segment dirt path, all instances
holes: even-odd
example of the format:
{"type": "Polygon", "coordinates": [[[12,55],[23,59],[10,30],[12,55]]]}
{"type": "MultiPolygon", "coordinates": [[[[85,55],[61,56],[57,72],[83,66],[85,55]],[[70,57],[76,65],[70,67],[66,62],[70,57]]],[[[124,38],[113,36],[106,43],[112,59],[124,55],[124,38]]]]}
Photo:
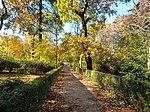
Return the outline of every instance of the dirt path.
{"type": "Polygon", "coordinates": [[[65,66],[62,71],[60,76],[59,76],[57,81],[55,85],[54,86],[53,85],[52,92],[44,103],[42,104],[40,112],[134,112],[127,108],[124,108],[122,102],[117,99],[110,96],[98,90],[98,87],[93,85],[91,87],[91,82],[84,76],[73,71],[67,66],[65,66]]]}

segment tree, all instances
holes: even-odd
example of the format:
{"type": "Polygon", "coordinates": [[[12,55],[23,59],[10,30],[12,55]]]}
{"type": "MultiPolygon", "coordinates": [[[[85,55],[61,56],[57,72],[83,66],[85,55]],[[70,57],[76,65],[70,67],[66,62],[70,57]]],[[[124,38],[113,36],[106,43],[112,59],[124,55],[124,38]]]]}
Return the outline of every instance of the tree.
{"type": "MultiPolygon", "coordinates": [[[[24,2],[20,1],[18,1],[6,0],[5,2],[2,0],[3,10],[0,12],[2,16],[0,19],[2,24],[0,24],[2,29],[3,22],[5,26],[5,28],[10,28],[15,31],[16,30],[20,29],[20,32],[28,32],[28,34],[35,35],[39,33],[39,40],[43,39],[42,38],[43,30],[43,25],[47,25],[48,24],[43,22],[46,22],[43,20],[45,20],[43,15],[43,11],[45,11],[45,13],[51,12],[53,12],[49,10],[53,10],[53,2],[56,0],[25,0],[24,2]],[[4,19],[7,19],[7,22],[4,23],[4,19]],[[51,8],[51,9],[49,8],[50,6],[51,8]]],[[[46,20],[49,21],[51,20],[46,20]]]]}
{"type": "Polygon", "coordinates": [[[42,39],[42,30],[43,32],[42,25],[42,6],[43,8],[42,4],[42,0],[40,0],[39,3],[39,41],[43,40],[42,39]]]}
{"type": "Polygon", "coordinates": [[[24,59],[30,59],[34,58],[34,51],[35,47],[33,46],[36,46],[32,44],[34,44],[33,40],[33,36],[29,35],[28,38],[27,38],[22,42],[24,55],[24,59]]]}
{"type": "Polygon", "coordinates": [[[4,2],[4,0],[0,0],[2,1],[2,6],[4,7],[4,11],[0,12],[2,14],[0,18],[0,23],[1,21],[0,26],[0,30],[1,30],[5,19],[7,18],[7,14],[8,14],[6,6],[4,2]]]}
{"type": "Polygon", "coordinates": [[[129,78],[136,79],[140,78],[141,79],[146,79],[147,75],[147,71],[149,68],[149,60],[148,62],[149,56],[149,50],[150,34],[149,30],[150,22],[149,23],[150,19],[149,18],[150,14],[149,12],[150,8],[149,1],[147,1],[145,0],[138,5],[138,8],[135,7],[132,14],[122,17],[117,18],[113,24],[108,25],[99,31],[97,38],[97,42],[98,40],[103,46],[104,47],[109,48],[113,57],[113,61],[114,60],[117,62],[116,65],[118,68],[119,75],[124,75],[129,78]]]}
{"type": "Polygon", "coordinates": [[[34,59],[40,61],[50,61],[51,59],[51,61],[55,59],[54,56],[55,58],[55,51],[51,50],[54,48],[52,47],[54,46],[50,45],[50,41],[48,38],[46,39],[41,40],[41,42],[35,45],[35,48],[34,53],[35,51],[34,55],[34,59]]]}
{"type": "Polygon", "coordinates": [[[139,3],[137,4],[135,9],[133,11],[135,12],[129,17],[128,17],[126,22],[129,26],[125,29],[132,35],[137,35],[141,37],[141,41],[143,42],[143,45],[147,51],[147,68],[150,69],[150,44],[149,46],[150,40],[150,12],[149,14],[150,10],[150,4],[149,0],[139,0],[139,3]]]}
{"type": "Polygon", "coordinates": [[[20,37],[11,35],[9,36],[3,36],[0,40],[0,48],[1,56],[3,57],[7,56],[5,57],[9,56],[8,57],[18,58],[16,59],[22,59],[23,55],[23,51],[22,53],[23,49],[23,46],[22,46],[20,37]]]}
{"type": "Polygon", "coordinates": [[[82,43],[83,41],[86,45],[88,51],[86,51],[91,53],[91,57],[93,58],[93,63],[94,67],[96,66],[95,63],[96,60],[99,53],[100,53],[103,58],[108,52],[104,49],[102,48],[101,44],[95,42],[94,39],[90,38],[87,38],[83,36],[81,37],[75,36],[77,35],[66,34],[65,37],[66,37],[63,41],[62,46],[64,50],[65,48],[65,53],[67,57],[67,62],[68,60],[71,64],[72,62],[73,67],[81,66],[80,67],[80,68],[85,69],[86,69],[86,60],[83,58],[81,57],[84,57],[84,53],[85,53],[82,48],[82,43]]]}
{"type": "MultiPolygon", "coordinates": [[[[41,41],[42,40],[43,30],[44,27],[43,26],[48,23],[47,21],[51,21],[50,20],[46,20],[46,24],[45,22],[44,24],[45,20],[44,22],[44,17],[43,12],[46,13],[53,13],[54,15],[55,11],[54,12],[55,8],[53,5],[53,4],[55,0],[39,0],[39,41],[41,41]],[[46,2],[46,5],[43,3],[46,2]],[[48,7],[52,7],[50,9],[48,7]],[[45,5],[46,7],[44,7],[45,5]]],[[[47,19],[46,17],[45,19],[47,19]]]]}
{"type": "MultiPolygon", "coordinates": [[[[110,6],[115,3],[117,2],[113,1],[110,1],[106,0],[102,1],[96,0],[91,1],[89,0],[57,0],[56,6],[59,8],[59,13],[61,17],[64,22],[71,21],[73,22],[74,20],[76,21],[80,21],[82,25],[82,32],[85,37],[88,37],[89,32],[88,32],[89,30],[87,26],[91,26],[91,27],[95,28],[96,25],[97,27],[97,24],[103,24],[105,21],[105,15],[110,15],[115,14],[115,11],[111,9],[111,7],[110,6]],[[67,12],[69,13],[66,13],[67,12]]],[[[82,47],[84,52],[85,58],[87,65],[87,69],[92,69],[92,62],[91,53],[89,52],[87,52],[87,48],[84,42],[82,42],[82,47]]]]}
{"type": "Polygon", "coordinates": [[[28,32],[30,34],[35,35],[37,31],[36,30],[37,22],[38,10],[37,12],[36,1],[34,0],[31,1],[27,0],[23,1],[25,2],[19,1],[6,0],[5,3],[6,5],[7,15],[9,15],[8,19],[7,17],[7,22],[4,23],[5,27],[9,29],[10,28],[15,31],[16,30],[20,29],[21,32],[28,32]]]}

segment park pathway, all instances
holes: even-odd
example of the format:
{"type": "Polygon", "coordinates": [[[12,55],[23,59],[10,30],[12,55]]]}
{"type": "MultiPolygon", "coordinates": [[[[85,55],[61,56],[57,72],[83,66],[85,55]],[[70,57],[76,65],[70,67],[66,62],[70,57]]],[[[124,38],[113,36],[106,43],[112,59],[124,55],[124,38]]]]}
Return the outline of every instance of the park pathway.
{"type": "Polygon", "coordinates": [[[71,70],[69,66],[64,66],[63,70],[62,70],[60,75],[57,80],[55,85],[52,87],[52,91],[51,93],[42,105],[40,111],[41,112],[133,112],[131,109],[125,108],[122,106],[122,102],[118,99],[110,96],[98,90],[98,86],[95,86],[91,84],[91,83],[86,77],[71,70]]]}

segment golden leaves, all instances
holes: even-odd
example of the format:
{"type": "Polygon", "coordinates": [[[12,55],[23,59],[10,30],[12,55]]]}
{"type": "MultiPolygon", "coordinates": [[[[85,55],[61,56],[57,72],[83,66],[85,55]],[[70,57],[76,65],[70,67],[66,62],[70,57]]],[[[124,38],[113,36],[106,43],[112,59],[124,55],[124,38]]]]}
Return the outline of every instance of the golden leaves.
{"type": "Polygon", "coordinates": [[[15,58],[19,58],[20,59],[23,54],[22,50],[23,52],[23,48],[20,42],[20,40],[13,36],[6,36],[2,38],[0,42],[0,50],[3,55],[8,56],[13,56],[15,58]]]}
{"type": "MultiPolygon", "coordinates": [[[[14,0],[8,0],[7,3],[9,4],[14,8],[19,8],[21,10],[27,6],[29,4],[30,0],[16,0],[18,1],[14,0]]],[[[34,1],[35,1],[36,0],[34,0],[34,1]]]]}
{"type": "Polygon", "coordinates": [[[75,14],[74,13],[73,11],[79,8],[80,10],[79,4],[78,6],[77,0],[72,0],[74,1],[70,0],[66,1],[67,0],[58,0],[57,3],[55,1],[54,6],[58,7],[59,10],[58,11],[60,17],[63,23],[65,23],[69,21],[70,21],[74,22],[79,21],[79,17],[75,14]],[[77,21],[74,21],[75,20],[77,21]]]}
{"type": "Polygon", "coordinates": [[[104,49],[101,45],[101,44],[96,43],[93,38],[87,38],[83,36],[81,37],[72,36],[69,38],[68,45],[70,49],[70,52],[75,54],[79,56],[80,55],[82,54],[87,55],[87,53],[93,54],[91,55],[94,56],[101,54],[105,54],[104,55],[108,54],[108,50],[104,49]],[[83,43],[84,45],[85,48],[83,48],[83,43]]]}

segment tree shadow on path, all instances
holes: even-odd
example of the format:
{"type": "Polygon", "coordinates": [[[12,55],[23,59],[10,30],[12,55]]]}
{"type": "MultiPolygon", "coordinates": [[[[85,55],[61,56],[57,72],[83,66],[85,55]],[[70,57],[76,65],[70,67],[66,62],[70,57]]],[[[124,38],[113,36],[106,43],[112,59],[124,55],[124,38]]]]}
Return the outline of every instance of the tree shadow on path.
{"type": "Polygon", "coordinates": [[[41,108],[40,112],[129,112],[127,111],[121,111],[122,107],[123,109],[122,105],[114,103],[115,100],[118,100],[114,98],[106,97],[101,91],[97,89],[97,86],[95,87],[91,85],[91,84],[86,77],[71,70],[69,66],[64,66],[63,71],[62,69],[61,74],[58,78],[56,84],[52,87],[52,91],[49,96],[42,105],[41,108]]]}
{"type": "Polygon", "coordinates": [[[99,104],[98,106],[98,104],[95,97],[87,90],[86,86],[81,83],[73,74],[68,66],[64,66],[63,71],[62,69],[61,74],[58,78],[56,84],[51,88],[52,92],[50,93],[48,97],[44,102],[41,107],[40,112],[104,112],[99,104]]]}

